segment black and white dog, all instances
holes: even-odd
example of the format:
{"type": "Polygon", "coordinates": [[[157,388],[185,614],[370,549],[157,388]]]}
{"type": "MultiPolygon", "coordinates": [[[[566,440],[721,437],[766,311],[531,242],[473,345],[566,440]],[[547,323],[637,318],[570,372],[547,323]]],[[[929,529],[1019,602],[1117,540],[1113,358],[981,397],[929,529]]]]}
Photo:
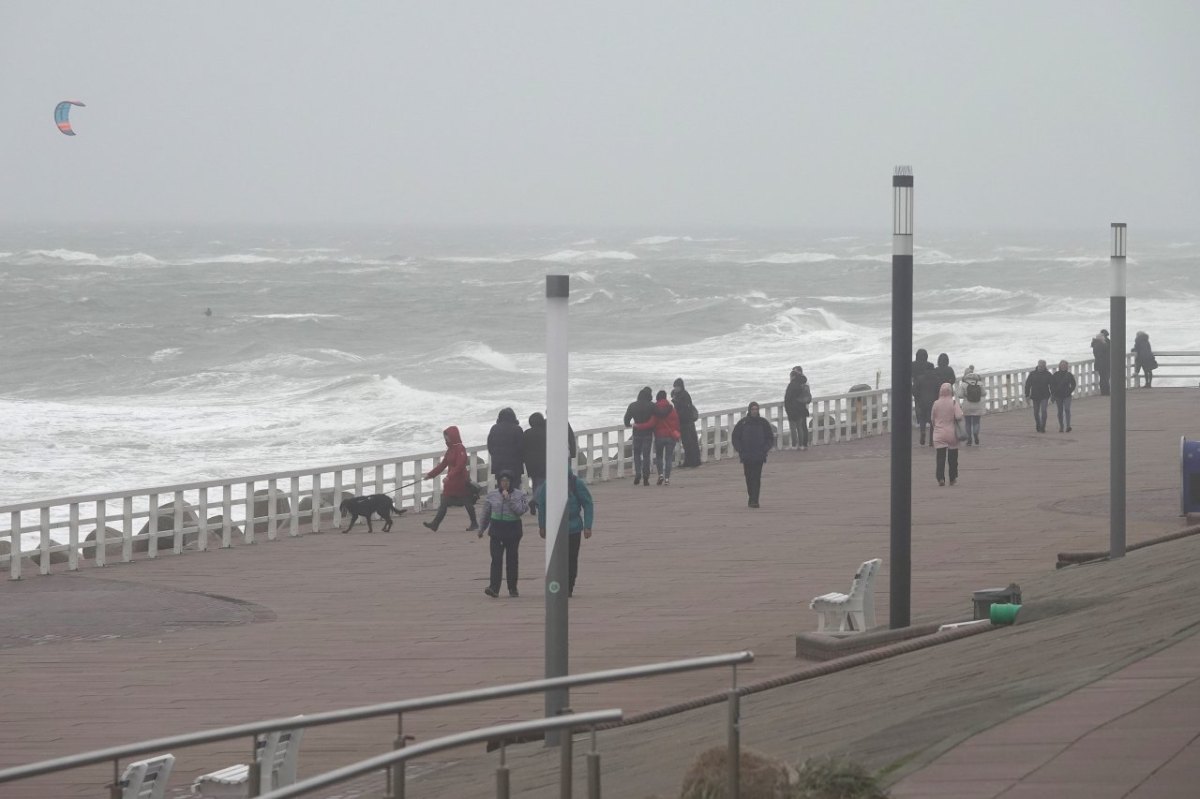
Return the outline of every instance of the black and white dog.
{"type": "Polygon", "coordinates": [[[366,519],[369,533],[373,533],[371,518],[373,514],[378,514],[384,521],[383,532],[389,532],[392,526],[391,513],[399,516],[406,512],[406,508],[396,508],[390,495],[384,494],[375,494],[367,496],[359,496],[346,499],[340,505],[341,513],[351,515],[350,523],[342,533],[347,533],[354,525],[360,516],[366,519]]]}

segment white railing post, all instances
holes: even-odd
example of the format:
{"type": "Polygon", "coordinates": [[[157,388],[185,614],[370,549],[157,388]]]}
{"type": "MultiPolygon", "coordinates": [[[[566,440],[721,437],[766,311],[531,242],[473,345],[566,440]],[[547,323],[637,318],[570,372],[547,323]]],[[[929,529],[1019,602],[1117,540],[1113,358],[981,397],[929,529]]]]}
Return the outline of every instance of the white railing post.
{"type": "Polygon", "coordinates": [[[147,494],[148,502],[148,533],[150,537],[148,541],[148,550],[147,557],[154,560],[157,556],[158,534],[158,517],[159,513],[158,504],[158,493],[147,494]]]}
{"type": "Polygon", "coordinates": [[[106,564],[106,549],[107,541],[106,536],[107,528],[106,524],[107,520],[106,500],[100,499],[95,502],[94,514],[96,523],[94,538],[96,548],[93,554],[93,561],[96,566],[103,568],[106,564]]]}
{"type": "Polygon", "coordinates": [[[245,542],[252,545],[255,544],[255,521],[256,515],[254,505],[254,482],[246,482],[244,487],[245,491],[244,503],[245,513],[245,520],[243,534],[245,542]]]}
{"type": "Polygon", "coordinates": [[[209,531],[208,524],[208,487],[199,488],[198,498],[197,515],[197,551],[207,551],[208,547],[208,535],[209,531]]]}
{"type": "Polygon", "coordinates": [[[627,464],[626,446],[627,444],[626,427],[622,427],[618,429],[617,454],[617,471],[616,478],[621,479],[625,476],[627,464]]]}
{"type": "MultiPolygon", "coordinates": [[[[311,485],[311,502],[312,512],[311,529],[313,533],[319,533],[321,530],[321,517],[322,513],[321,500],[321,476],[320,472],[314,472],[312,476],[311,485]]],[[[340,502],[340,498],[334,497],[335,504],[340,502]]]]}
{"type": "Polygon", "coordinates": [[[122,562],[128,563],[132,561],[132,540],[134,535],[133,524],[133,497],[128,495],[123,498],[123,508],[122,519],[123,523],[122,544],[122,562]]]}
{"type": "MultiPolygon", "coordinates": [[[[277,537],[276,525],[277,517],[277,499],[278,495],[277,484],[277,480],[273,478],[268,480],[267,497],[267,540],[274,541],[277,537]]],[[[361,468],[359,471],[361,476],[361,468]]]]}
{"type": "Polygon", "coordinates": [[[173,550],[174,554],[181,554],[183,550],[183,518],[184,496],[183,491],[176,491],[174,495],[174,539],[173,550]]]}
{"type": "Polygon", "coordinates": [[[332,517],[332,526],[334,530],[340,529],[341,518],[340,505],[340,499],[343,492],[342,475],[342,469],[337,469],[334,473],[333,490],[334,488],[334,500],[332,503],[333,510],[332,517]]]}
{"type": "Polygon", "coordinates": [[[68,570],[73,571],[78,570],[79,524],[79,508],[77,502],[72,502],[69,507],[68,563],[68,570]]]}
{"type": "Polygon", "coordinates": [[[10,514],[10,561],[9,566],[10,580],[21,580],[21,564],[23,552],[21,548],[22,528],[22,512],[13,510],[10,514]]]}
{"type": "Polygon", "coordinates": [[[300,479],[298,475],[293,475],[290,480],[290,491],[289,504],[290,508],[289,529],[289,537],[297,537],[299,534],[299,515],[300,493],[300,479]]]}
{"type": "Polygon", "coordinates": [[[40,555],[39,574],[44,575],[49,574],[51,540],[50,537],[50,510],[49,506],[44,506],[40,508],[40,555]]]}

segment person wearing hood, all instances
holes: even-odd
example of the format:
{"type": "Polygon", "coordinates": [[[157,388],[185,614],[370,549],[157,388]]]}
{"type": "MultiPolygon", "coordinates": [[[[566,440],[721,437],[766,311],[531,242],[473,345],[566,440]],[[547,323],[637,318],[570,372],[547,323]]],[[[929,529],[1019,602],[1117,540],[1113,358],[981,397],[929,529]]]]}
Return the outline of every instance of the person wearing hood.
{"type": "Polygon", "coordinates": [[[632,446],[634,459],[635,487],[640,482],[649,486],[650,458],[654,438],[653,425],[654,408],[653,391],[649,386],[645,386],[639,392],[636,400],[628,406],[624,419],[624,426],[633,428],[632,437],[632,446]]]}
{"type": "Polygon", "coordinates": [[[658,485],[669,485],[675,450],[676,442],[680,439],[679,420],[677,411],[668,400],[666,390],[660,390],[657,394],[653,419],[654,447],[654,459],[658,485]]]}
{"type": "Polygon", "coordinates": [[[496,487],[487,494],[482,514],[482,522],[478,535],[480,539],[486,531],[490,537],[490,550],[491,560],[489,585],[483,592],[492,598],[498,598],[501,578],[506,570],[508,592],[510,597],[519,597],[518,586],[519,546],[523,533],[521,517],[528,511],[528,500],[526,494],[513,483],[512,475],[504,470],[497,476],[496,487]]]}
{"type": "MultiPolygon", "coordinates": [[[[594,516],[594,501],[585,481],[568,470],[567,499],[567,515],[569,538],[569,574],[568,595],[572,596],[578,573],[578,562],[582,539],[591,539],[594,516]]],[[[545,504],[546,486],[543,482],[535,496],[540,538],[546,539],[546,519],[545,504]]]]}
{"type": "Polygon", "coordinates": [[[1024,387],[1025,398],[1031,400],[1037,433],[1045,433],[1048,406],[1048,402],[1052,394],[1051,383],[1051,377],[1045,360],[1039,360],[1036,369],[1028,375],[1024,387]]]}
{"type": "Polygon", "coordinates": [[[1071,407],[1072,395],[1077,385],[1075,377],[1070,371],[1068,361],[1062,359],[1058,365],[1058,369],[1051,376],[1051,391],[1052,397],[1057,407],[1057,416],[1059,424],[1059,432],[1071,432],[1071,407]]]}
{"type": "Polygon", "coordinates": [[[979,445],[979,434],[981,417],[986,414],[985,392],[982,375],[976,373],[974,365],[969,365],[959,382],[956,394],[964,415],[967,436],[966,441],[966,446],[979,445]]]}
{"type": "Polygon", "coordinates": [[[749,402],[747,414],[736,424],[732,432],[732,444],[742,463],[748,494],[748,508],[759,508],[762,469],[770,450],[774,448],[776,441],[775,431],[771,424],[760,415],[760,408],[758,402],[749,402]]]}
{"type": "Polygon", "coordinates": [[[790,431],[791,447],[806,451],[809,440],[808,420],[809,416],[809,404],[812,399],[811,390],[808,385],[808,381],[801,366],[795,366],[791,372],[789,383],[785,391],[784,404],[784,409],[788,419],[790,431]]]}
{"type": "Polygon", "coordinates": [[[931,434],[936,450],[936,476],[939,486],[946,486],[946,466],[949,461],[949,480],[951,487],[956,484],[958,476],[958,441],[955,421],[964,419],[964,412],[953,396],[953,385],[947,381],[940,387],[938,399],[931,408],[931,434]]]}
{"type": "MultiPolygon", "coordinates": [[[[535,494],[546,476],[546,434],[547,424],[544,415],[538,411],[528,417],[528,427],[523,434],[523,459],[525,470],[532,482],[531,494],[535,494]]],[[[577,455],[576,439],[573,429],[568,422],[568,458],[573,460],[577,455]]]]}
{"type": "Polygon", "coordinates": [[[506,407],[499,412],[496,422],[490,430],[487,440],[487,449],[489,457],[489,470],[493,476],[505,471],[510,473],[516,486],[520,485],[523,472],[524,452],[524,440],[523,431],[512,408],[506,407]]]}
{"type": "Polygon", "coordinates": [[[1134,345],[1130,352],[1135,353],[1135,370],[1134,374],[1135,380],[1140,370],[1145,372],[1145,388],[1152,388],[1153,371],[1159,367],[1152,349],[1147,332],[1137,331],[1134,345]]]}
{"type": "Polygon", "coordinates": [[[949,357],[947,353],[942,353],[938,355],[937,366],[933,369],[940,382],[938,386],[939,398],[941,384],[950,383],[952,387],[958,382],[954,369],[951,367],[949,357]]]}
{"type": "Polygon", "coordinates": [[[929,361],[927,351],[923,348],[917,350],[912,366],[912,393],[917,423],[920,429],[920,435],[919,444],[923,447],[926,443],[926,428],[930,423],[930,410],[937,397],[938,389],[940,385],[932,374],[934,367],[929,361]]]}
{"type": "Polygon", "coordinates": [[[432,479],[445,469],[446,475],[443,481],[440,503],[434,520],[423,525],[436,533],[450,506],[465,506],[470,522],[467,532],[479,530],[474,505],[475,498],[467,473],[468,456],[462,443],[459,429],[455,426],[448,426],[443,433],[447,449],[440,463],[433,469],[424,475],[424,479],[432,479]]]}
{"type": "Polygon", "coordinates": [[[692,468],[701,466],[701,458],[696,426],[699,416],[698,411],[692,400],[690,393],[685,389],[683,378],[676,378],[671,393],[671,399],[679,419],[680,440],[683,450],[683,462],[680,468],[692,468]]]}
{"type": "Polygon", "coordinates": [[[1108,330],[1103,329],[1091,340],[1091,347],[1094,358],[1094,367],[1098,376],[1100,393],[1104,396],[1110,395],[1111,391],[1110,377],[1111,373],[1111,343],[1108,330]]]}

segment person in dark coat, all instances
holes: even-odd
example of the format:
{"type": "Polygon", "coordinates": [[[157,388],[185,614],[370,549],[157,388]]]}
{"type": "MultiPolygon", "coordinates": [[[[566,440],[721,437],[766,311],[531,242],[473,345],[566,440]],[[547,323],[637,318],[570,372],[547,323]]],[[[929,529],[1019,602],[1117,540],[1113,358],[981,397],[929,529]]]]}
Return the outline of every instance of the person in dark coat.
{"type": "Polygon", "coordinates": [[[468,457],[457,426],[448,426],[443,433],[447,449],[442,461],[433,469],[424,475],[424,479],[432,479],[445,469],[446,475],[443,481],[440,503],[434,519],[430,522],[423,522],[424,526],[436,533],[450,506],[462,506],[466,508],[470,522],[467,532],[478,530],[478,525],[474,505],[476,498],[472,490],[468,475],[468,457]]]}
{"type": "Polygon", "coordinates": [[[1145,372],[1145,388],[1152,388],[1153,371],[1159,367],[1154,355],[1147,332],[1137,331],[1134,345],[1130,352],[1135,353],[1135,370],[1134,377],[1136,378],[1140,370],[1145,372]]]}
{"type": "Polygon", "coordinates": [[[775,430],[767,420],[761,416],[758,402],[749,402],[747,414],[735,426],[732,433],[732,443],[743,465],[748,494],[748,508],[759,508],[762,469],[770,450],[774,448],[776,441],[775,430]]]}
{"type": "Polygon", "coordinates": [[[491,560],[489,585],[483,592],[492,598],[498,597],[502,577],[506,568],[509,597],[518,597],[519,544],[523,534],[522,516],[528,509],[528,498],[520,488],[513,485],[511,474],[505,471],[497,475],[496,488],[487,495],[483,509],[481,526],[478,535],[481,539],[485,532],[489,534],[491,560]]]}
{"type": "Polygon", "coordinates": [[[812,399],[811,390],[808,385],[808,380],[800,366],[795,366],[791,372],[789,383],[785,391],[784,404],[784,409],[788,419],[790,431],[791,447],[803,450],[807,449],[809,438],[808,422],[809,416],[809,404],[812,399]]]}
{"type": "Polygon", "coordinates": [[[1111,343],[1108,331],[1103,329],[1091,340],[1091,347],[1094,358],[1094,366],[1098,376],[1100,393],[1105,396],[1110,395],[1111,391],[1110,381],[1111,369],[1111,343]]]}
{"type": "MultiPolygon", "coordinates": [[[[547,466],[546,461],[546,435],[547,423],[543,414],[535,411],[528,419],[528,427],[523,434],[523,459],[525,470],[532,483],[530,496],[536,495],[537,490],[545,479],[547,466]]],[[[568,451],[569,459],[574,459],[577,453],[576,438],[572,427],[568,423],[568,451]]]]}
{"type": "Polygon", "coordinates": [[[939,379],[938,391],[940,396],[940,390],[941,384],[950,383],[953,388],[957,383],[957,377],[954,370],[950,365],[949,356],[945,353],[940,353],[937,360],[937,365],[934,370],[939,379]]]}
{"type": "Polygon", "coordinates": [[[671,399],[679,419],[680,438],[684,458],[680,468],[693,468],[701,465],[701,455],[696,426],[699,417],[698,410],[694,404],[689,392],[685,389],[683,378],[676,378],[673,384],[671,399]]]}
{"type": "Polygon", "coordinates": [[[489,469],[491,474],[496,475],[504,471],[509,472],[513,479],[514,485],[519,487],[523,473],[524,451],[524,440],[523,431],[512,408],[505,407],[499,412],[496,423],[492,426],[487,439],[487,449],[489,457],[489,469]]]}
{"type": "Polygon", "coordinates": [[[1065,360],[1061,360],[1058,365],[1058,369],[1051,376],[1051,392],[1053,400],[1057,407],[1057,415],[1059,426],[1059,432],[1071,432],[1071,407],[1072,395],[1077,385],[1075,377],[1070,371],[1069,362],[1065,360]]]}
{"type": "MultiPolygon", "coordinates": [[[[923,348],[917,350],[912,366],[911,378],[912,382],[912,393],[917,423],[920,429],[920,445],[924,446],[926,442],[926,427],[930,425],[930,412],[933,404],[937,399],[940,388],[940,384],[932,373],[934,366],[929,362],[927,351],[923,348]]],[[[932,446],[932,438],[929,445],[932,446]]]]}
{"type": "Polygon", "coordinates": [[[1032,403],[1036,429],[1038,433],[1045,433],[1048,406],[1048,402],[1052,394],[1051,383],[1051,377],[1045,360],[1039,360],[1036,369],[1028,375],[1024,388],[1025,397],[1032,403]]]}
{"type": "Polygon", "coordinates": [[[624,426],[633,427],[632,440],[635,478],[634,485],[644,480],[644,485],[649,486],[650,461],[654,438],[653,425],[646,426],[652,419],[654,412],[653,390],[647,385],[640,390],[636,400],[628,406],[624,419],[624,426]]]}

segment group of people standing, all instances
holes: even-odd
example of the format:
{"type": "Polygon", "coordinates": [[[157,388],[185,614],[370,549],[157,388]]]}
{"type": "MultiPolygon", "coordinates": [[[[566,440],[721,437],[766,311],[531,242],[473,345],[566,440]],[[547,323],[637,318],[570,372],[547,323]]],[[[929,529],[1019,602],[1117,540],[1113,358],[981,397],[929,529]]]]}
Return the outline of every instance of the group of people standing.
{"type": "MultiPolygon", "coordinates": [[[[522,429],[513,409],[503,408],[489,433],[487,445],[491,470],[495,478],[495,487],[485,493],[481,519],[477,518],[474,506],[483,490],[470,480],[467,453],[457,426],[449,426],[442,432],[447,449],[440,462],[423,477],[430,480],[445,471],[439,507],[433,520],[422,524],[436,533],[450,507],[465,507],[470,523],[466,531],[489,535],[491,562],[489,585],[483,592],[493,598],[498,598],[502,577],[506,577],[510,597],[519,597],[519,545],[523,535],[523,516],[532,510],[537,516],[540,537],[545,538],[546,425],[544,414],[534,413],[528,418],[529,428],[522,429]],[[531,481],[531,494],[522,489],[522,476],[527,473],[531,481]]],[[[569,468],[567,512],[569,533],[569,576],[568,593],[572,596],[578,572],[578,561],[582,538],[591,538],[595,504],[586,483],[569,468]]],[[[576,456],[575,436],[568,423],[568,458],[576,456]]]]}
{"type": "MultiPolygon", "coordinates": [[[[1101,395],[1108,396],[1111,392],[1111,341],[1109,332],[1103,328],[1091,341],[1091,347],[1094,357],[1101,395]]],[[[1131,351],[1135,354],[1135,377],[1142,371],[1145,375],[1145,388],[1152,388],[1153,372],[1159,367],[1146,331],[1137,331],[1131,351]]]]}

